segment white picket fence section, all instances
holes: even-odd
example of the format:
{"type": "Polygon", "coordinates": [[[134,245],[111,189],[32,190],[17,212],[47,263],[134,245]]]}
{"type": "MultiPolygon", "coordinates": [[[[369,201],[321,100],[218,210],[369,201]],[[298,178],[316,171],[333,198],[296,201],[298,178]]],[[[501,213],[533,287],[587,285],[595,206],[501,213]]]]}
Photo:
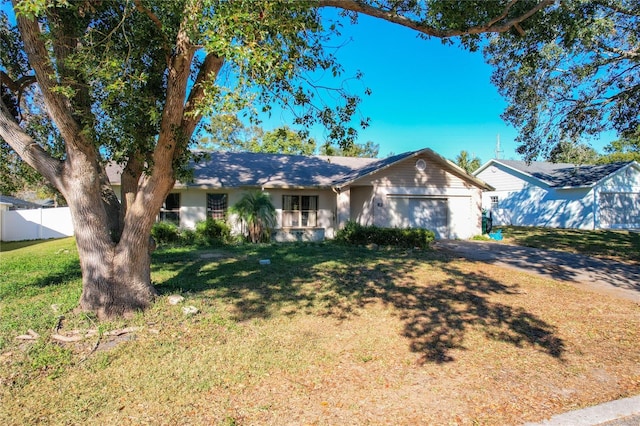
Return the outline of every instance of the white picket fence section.
{"type": "Polygon", "coordinates": [[[13,241],[60,238],[74,235],[73,226],[69,207],[60,207],[58,208],[43,208],[23,210],[9,210],[1,211],[0,228],[0,240],[5,241],[13,241]]]}

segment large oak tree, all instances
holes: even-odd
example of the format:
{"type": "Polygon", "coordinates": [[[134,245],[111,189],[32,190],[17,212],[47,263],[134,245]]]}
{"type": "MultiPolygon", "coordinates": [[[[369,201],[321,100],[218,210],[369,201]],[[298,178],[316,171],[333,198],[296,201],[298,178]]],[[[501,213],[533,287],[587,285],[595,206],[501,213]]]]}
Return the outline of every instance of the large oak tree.
{"type": "Polygon", "coordinates": [[[8,20],[3,21],[3,34],[17,35],[10,55],[3,56],[0,67],[3,90],[11,90],[13,102],[3,96],[0,105],[0,136],[28,163],[62,193],[71,209],[83,278],[80,307],[103,317],[122,315],[147,307],[157,294],[150,280],[150,230],[163,201],[188,164],[191,139],[204,116],[226,112],[264,110],[277,103],[297,111],[297,125],[324,124],[332,140],[349,143],[356,135],[349,125],[359,99],[336,85],[332,98],[341,100],[335,105],[322,105],[310,74],[320,70],[340,78],[342,70],[326,45],[340,28],[339,24],[321,20],[320,9],[340,8],[343,19],[355,21],[360,13],[411,28],[424,37],[457,37],[469,47],[475,47],[481,35],[515,30],[553,1],[511,0],[482,1],[346,0],[288,1],[143,0],[113,1],[85,0],[13,0],[18,29],[11,28],[8,20]],[[64,144],[57,151],[51,138],[29,132],[23,124],[39,97],[64,144]],[[120,198],[112,190],[104,167],[112,160],[123,167],[120,198]]]}

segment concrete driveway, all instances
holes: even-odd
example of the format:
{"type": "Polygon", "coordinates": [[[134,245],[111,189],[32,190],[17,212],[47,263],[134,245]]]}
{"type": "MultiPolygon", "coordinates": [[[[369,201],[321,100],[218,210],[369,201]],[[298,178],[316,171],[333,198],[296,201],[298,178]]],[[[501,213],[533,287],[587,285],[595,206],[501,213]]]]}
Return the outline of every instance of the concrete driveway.
{"type": "Polygon", "coordinates": [[[478,241],[438,240],[433,247],[470,260],[481,261],[504,267],[544,276],[558,280],[568,282],[587,290],[606,294],[640,303],[640,266],[609,260],[600,259],[589,256],[551,250],[545,250],[506,244],[498,242],[478,241]]]}

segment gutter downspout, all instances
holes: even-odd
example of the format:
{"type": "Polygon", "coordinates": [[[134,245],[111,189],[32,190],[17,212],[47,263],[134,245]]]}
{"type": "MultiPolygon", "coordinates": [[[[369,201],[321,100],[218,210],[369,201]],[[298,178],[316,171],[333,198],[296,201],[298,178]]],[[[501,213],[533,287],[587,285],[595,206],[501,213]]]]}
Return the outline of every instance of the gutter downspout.
{"type": "Polygon", "coordinates": [[[338,212],[339,208],[339,196],[341,192],[339,188],[335,186],[331,186],[332,191],[336,194],[335,201],[336,201],[336,205],[333,214],[334,218],[333,223],[334,221],[334,227],[337,233],[337,231],[339,227],[338,212]]]}
{"type": "Polygon", "coordinates": [[[598,219],[597,214],[598,216],[597,201],[597,187],[594,187],[593,196],[593,230],[599,229],[597,227],[598,219]]]}

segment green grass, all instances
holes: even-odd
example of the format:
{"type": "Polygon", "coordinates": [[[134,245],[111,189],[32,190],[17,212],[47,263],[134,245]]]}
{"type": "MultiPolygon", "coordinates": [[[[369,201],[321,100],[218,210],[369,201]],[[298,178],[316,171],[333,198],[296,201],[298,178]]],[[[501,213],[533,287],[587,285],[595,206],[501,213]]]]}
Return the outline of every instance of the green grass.
{"type": "Polygon", "coordinates": [[[58,322],[58,318],[73,309],[77,304],[80,296],[82,281],[77,250],[73,238],[32,242],[2,243],[0,255],[0,315],[0,351],[12,341],[15,334],[25,334],[28,329],[44,331],[51,329],[58,322]]]}
{"type": "Polygon", "coordinates": [[[640,317],[637,304],[592,295],[559,283],[487,265],[450,258],[438,251],[364,248],[331,244],[273,244],[194,248],[162,247],[153,254],[152,279],[161,296],[147,311],[127,320],[100,324],[91,316],[74,311],[81,292],[79,264],[73,238],[29,244],[3,244],[0,260],[0,424],[278,424],[284,418],[300,424],[363,423],[370,412],[379,412],[379,423],[416,424],[413,412],[423,413],[422,423],[512,424],[527,420],[539,420],[552,409],[567,409],[593,403],[595,398],[610,399],[640,392],[640,360],[637,350],[640,317]],[[61,344],[50,338],[62,315],[62,331],[97,329],[99,333],[76,344],[61,344]],[[111,343],[103,332],[136,325],[141,329],[111,343]],[[32,328],[41,338],[28,343],[14,339],[32,328]],[[166,295],[181,294],[186,300],[177,306],[168,304],[166,295]],[[548,389],[573,389],[565,401],[548,389]],[[196,315],[185,315],[181,308],[191,305],[199,309],[196,315]],[[599,381],[605,368],[612,381],[599,381]],[[487,406],[486,390],[492,391],[491,406],[487,406]],[[460,413],[449,407],[470,407],[460,413]],[[270,265],[260,265],[260,259],[270,259],[270,265]]]}
{"type": "Polygon", "coordinates": [[[552,228],[530,227],[500,226],[506,241],[520,245],[544,249],[550,249],[620,260],[625,262],[640,263],[640,233],[627,231],[589,230],[561,229],[552,228]]]}

